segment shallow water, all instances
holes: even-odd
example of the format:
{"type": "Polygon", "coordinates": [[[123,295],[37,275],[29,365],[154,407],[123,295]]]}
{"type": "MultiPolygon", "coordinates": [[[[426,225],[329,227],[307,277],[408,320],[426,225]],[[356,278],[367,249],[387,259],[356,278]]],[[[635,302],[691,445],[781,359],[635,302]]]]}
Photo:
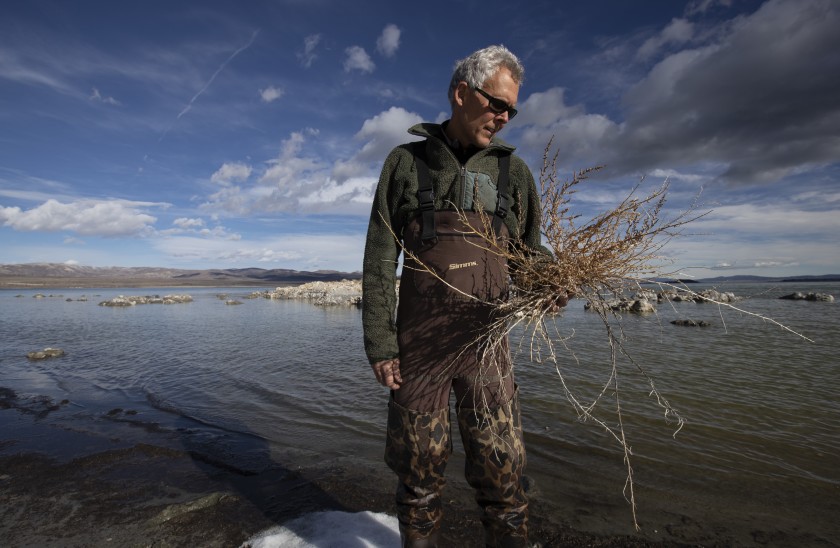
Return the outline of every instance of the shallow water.
{"type": "MultiPolygon", "coordinates": [[[[388,392],[377,386],[363,354],[360,311],[348,308],[318,308],[305,302],[243,299],[252,289],[159,289],[53,290],[36,299],[32,290],[0,290],[0,385],[31,401],[39,397],[70,401],[49,419],[68,430],[104,432],[129,444],[153,430],[241,469],[260,470],[270,460],[288,465],[354,458],[369,466],[380,466],[388,392]],[[189,293],[193,303],[115,308],[96,306],[115,295],[189,293]],[[27,361],[25,353],[47,347],[63,348],[66,356],[42,361],[27,361]],[[216,296],[221,291],[244,302],[230,307],[216,296]]],[[[838,401],[836,344],[840,341],[840,307],[835,303],[778,300],[778,296],[796,291],[820,291],[840,296],[840,284],[794,284],[775,286],[736,284],[718,288],[751,298],[735,303],[741,309],[776,319],[815,342],[810,342],[759,318],[724,307],[692,303],[660,304],[656,315],[623,317],[625,346],[636,364],[620,357],[617,376],[624,429],[632,451],[637,517],[647,537],[702,542],[704,531],[731,532],[732,543],[758,542],[769,531],[800,544],[837,543],[840,535],[835,516],[840,514],[840,409],[838,401]],[[637,365],[653,378],[656,387],[687,422],[675,437],[676,423],[666,421],[637,365]],[[680,317],[712,322],[708,328],[676,327],[669,322],[680,317]]],[[[530,363],[525,350],[516,361],[529,463],[537,497],[556,512],[556,519],[578,529],[626,535],[633,532],[631,510],[622,493],[627,473],[620,445],[592,420],[581,422],[569,402],[554,365],[530,363]]],[[[569,337],[557,363],[567,384],[585,402],[596,396],[610,377],[610,360],[603,327],[597,315],[583,310],[582,301],[573,301],[556,323],[560,337],[569,337]]],[[[15,450],[36,449],[70,457],[75,449],[54,436],[28,438],[9,411],[1,411],[2,438],[16,438],[15,450]]],[[[614,428],[617,424],[613,387],[608,387],[594,415],[614,428]]],[[[449,475],[460,475],[460,461],[456,457],[449,475]]]]}

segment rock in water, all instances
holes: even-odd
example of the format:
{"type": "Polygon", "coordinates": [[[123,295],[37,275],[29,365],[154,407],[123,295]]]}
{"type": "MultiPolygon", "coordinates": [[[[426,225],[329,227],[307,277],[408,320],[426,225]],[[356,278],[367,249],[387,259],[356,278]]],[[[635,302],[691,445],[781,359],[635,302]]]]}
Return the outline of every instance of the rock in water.
{"type": "Polygon", "coordinates": [[[27,353],[27,358],[31,360],[41,360],[49,358],[58,357],[65,355],[65,351],[61,349],[48,347],[41,351],[35,351],[27,353]]]}
{"type": "Polygon", "coordinates": [[[674,320],[669,323],[680,326],[705,327],[711,326],[711,323],[702,320],[682,319],[677,319],[679,320],[674,320]]]}
{"type": "Polygon", "coordinates": [[[834,296],[829,294],[811,292],[807,293],[795,292],[778,298],[781,298],[779,299],[794,300],[818,301],[823,302],[834,302],[834,296]]]}

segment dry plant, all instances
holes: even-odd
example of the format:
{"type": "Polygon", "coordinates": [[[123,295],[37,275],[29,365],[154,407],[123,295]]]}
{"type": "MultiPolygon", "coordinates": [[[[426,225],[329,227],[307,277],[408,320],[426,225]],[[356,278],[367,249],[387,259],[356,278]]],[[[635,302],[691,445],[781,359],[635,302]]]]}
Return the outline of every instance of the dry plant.
{"type": "MultiPolygon", "coordinates": [[[[663,217],[668,188],[667,181],[647,195],[637,196],[642,184],[637,184],[617,206],[586,221],[572,212],[569,205],[578,185],[601,166],[573,173],[571,180],[561,180],[557,174],[557,153],[551,154],[552,145],[550,141],[545,149],[539,180],[541,196],[541,231],[551,255],[517,246],[495,235],[490,214],[481,214],[479,226],[474,226],[461,211],[465,242],[475,242],[509,263],[512,285],[507,298],[489,304],[494,307],[493,322],[463,352],[475,352],[484,366],[475,381],[481,383],[484,376],[498,378],[511,372],[508,344],[510,333],[520,328],[522,334],[516,347],[517,354],[526,353],[531,362],[550,364],[554,367],[566,396],[581,420],[595,422],[617,441],[622,451],[626,474],[624,494],[631,507],[634,526],[639,530],[634,489],[631,447],[625,434],[620,383],[623,379],[622,363],[629,363],[631,372],[640,375],[649,388],[649,394],[668,423],[675,425],[674,437],[686,422],[656,387],[653,379],[630,354],[624,344],[626,338],[616,302],[641,290],[641,285],[659,277],[673,277],[674,272],[666,270],[670,264],[661,253],[662,247],[689,224],[707,213],[699,210],[696,199],[685,210],[670,218],[663,217]],[[571,296],[588,300],[587,306],[602,319],[610,358],[607,376],[600,381],[595,397],[585,398],[570,386],[561,367],[560,354],[569,354],[577,364],[577,358],[566,343],[572,335],[563,335],[555,321],[559,307],[571,296]],[[606,399],[612,402],[611,423],[593,413],[606,399]]],[[[769,321],[797,335],[802,336],[776,321],[693,292],[685,286],[663,284],[674,290],[769,321]]],[[[402,249],[414,267],[430,274],[467,298],[480,300],[447,284],[441,275],[425,265],[410,250],[402,249]]]]}

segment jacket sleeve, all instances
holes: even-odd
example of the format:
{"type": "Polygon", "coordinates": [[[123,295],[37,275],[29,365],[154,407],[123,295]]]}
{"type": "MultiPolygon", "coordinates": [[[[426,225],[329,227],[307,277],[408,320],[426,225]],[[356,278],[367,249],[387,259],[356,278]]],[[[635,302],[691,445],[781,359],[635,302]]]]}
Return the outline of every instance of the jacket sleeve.
{"type": "Polygon", "coordinates": [[[522,202],[521,206],[519,242],[527,248],[536,253],[551,256],[551,252],[541,242],[541,218],[542,210],[540,200],[540,195],[531,171],[521,159],[515,156],[516,160],[512,165],[512,179],[516,181],[521,193],[520,199],[522,202]]]}
{"type": "Polygon", "coordinates": [[[398,148],[391,152],[385,161],[375,193],[368,227],[363,264],[363,292],[362,315],[365,350],[370,363],[397,357],[399,353],[396,323],[396,268],[401,249],[396,237],[401,234],[402,226],[396,215],[403,186],[397,172],[404,163],[405,152],[398,148]]]}

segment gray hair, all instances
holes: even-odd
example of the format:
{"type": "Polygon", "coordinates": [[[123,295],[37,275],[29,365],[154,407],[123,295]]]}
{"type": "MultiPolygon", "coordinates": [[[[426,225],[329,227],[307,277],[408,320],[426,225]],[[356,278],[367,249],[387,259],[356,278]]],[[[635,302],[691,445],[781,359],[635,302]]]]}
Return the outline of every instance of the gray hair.
{"type": "Polygon", "coordinates": [[[481,87],[487,80],[495,75],[499,68],[504,67],[510,70],[512,77],[517,84],[521,85],[524,80],[524,68],[518,58],[503,45],[492,45],[474,52],[469,56],[456,62],[448,91],[448,97],[451,105],[454,100],[454,92],[460,82],[464,81],[472,88],[481,87]]]}

